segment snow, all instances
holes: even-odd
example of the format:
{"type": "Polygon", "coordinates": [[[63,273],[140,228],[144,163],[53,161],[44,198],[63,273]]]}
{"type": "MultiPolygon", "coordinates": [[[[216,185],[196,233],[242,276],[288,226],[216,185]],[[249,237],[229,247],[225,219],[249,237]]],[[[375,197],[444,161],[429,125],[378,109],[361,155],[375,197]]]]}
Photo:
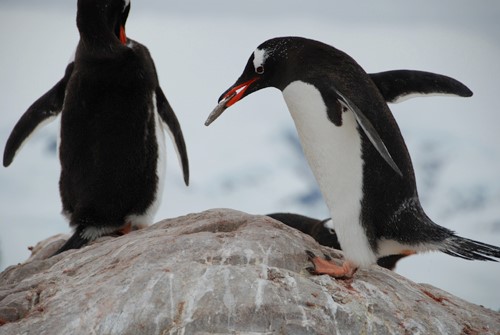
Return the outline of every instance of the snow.
{"type": "MultiPolygon", "coordinates": [[[[408,68],[431,71],[449,75],[464,82],[475,93],[472,98],[436,97],[413,99],[391,107],[399,123],[413,159],[420,195],[425,210],[433,220],[465,237],[500,246],[500,145],[497,79],[500,75],[500,22],[500,3],[488,1],[479,6],[467,1],[423,1],[411,4],[386,0],[368,4],[289,1],[285,12],[277,2],[236,3],[222,0],[215,4],[198,1],[177,2],[145,0],[133,2],[126,34],[148,46],[156,63],[162,87],[181,123],[187,144],[192,176],[189,188],[184,186],[171,141],[167,145],[167,169],[164,197],[156,220],[217,207],[226,207],[257,214],[287,211],[323,218],[328,215],[297,142],[295,129],[281,94],[271,89],[257,92],[239,102],[207,129],[203,123],[221,95],[238,77],[251,54],[259,44],[271,37],[290,35],[302,36],[323,41],[349,53],[369,72],[408,68]]],[[[78,40],[75,22],[76,4],[60,0],[22,2],[8,0],[0,2],[0,80],[1,100],[0,144],[4,145],[15,123],[32,102],[53,86],[61,77],[78,40]]],[[[70,230],[62,216],[58,190],[59,163],[55,153],[58,121],[40,130],[23,148],[9,168],[0,168],[0,268],[23,261],[29,254],[27,247],[46,237],[70,230]]],[[[500,310],[500,264],[466,261],[442,254],[433,253],[409,257],[398,264],[397,272],[415,281],[429,283],[470,301],[500,310]]]]}

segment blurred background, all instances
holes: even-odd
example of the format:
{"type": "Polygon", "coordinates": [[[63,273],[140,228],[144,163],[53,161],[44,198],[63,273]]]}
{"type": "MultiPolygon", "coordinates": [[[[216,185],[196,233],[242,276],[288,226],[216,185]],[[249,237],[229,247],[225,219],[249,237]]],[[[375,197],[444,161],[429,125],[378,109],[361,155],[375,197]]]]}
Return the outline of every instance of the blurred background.
{"type": "MultiPolygon", "coordinates": [[[[253,94],[237,104],[208,128],[203,125],[221,93],[236,81],[253,50],[262,42],[272,37],[294,35],[317,39],[347,52],[369,73],[395,69],[418,69],[449,75],[465,83],[474,93],[472,98],[434,97],[414,99],[390,106],[401,128],[413,160],[423,208],[433,220],[465,237],[500,246],[500,136],[499,132],[500,24],[500,2],[493,0],[477,2],[460,0],[405,2],[384,0],[375,2],[303,1],[299,0],[234,2],[225,0],[201,1],[133,0],[126,35],[148,46],[156,63],[161,85],[181,123],[187,143],[191,169],[191,185],[185,188],[172,144],[168,146],[167,176],[162,206],[156,221],[217,207],[231,208],[255,214],[285,211],[326,219],[329,215],[302,153],[292,121],[279,90],[269,89],[253,94]]],[[[75,24],[76,0],[1,0],[0,9],[0,145],[2,149],[14,125],[27,108],[60,79],[78,41],[78,32],[75,24]]],[[[58,192],[59,164],[56,152],[59,120],[36,133],[18,154],[10,168],[0,168],[0,270],[23,261],[29,256],[28,247],[54,234],[71,232],[60,212],[61,206],[58,192]]],[[[432,284],[467,300],[496,310],[500,310],[500,264],[467,261],[436,253],[410,257],[398,263],[397,272],[417,282],[432,284]]]]}

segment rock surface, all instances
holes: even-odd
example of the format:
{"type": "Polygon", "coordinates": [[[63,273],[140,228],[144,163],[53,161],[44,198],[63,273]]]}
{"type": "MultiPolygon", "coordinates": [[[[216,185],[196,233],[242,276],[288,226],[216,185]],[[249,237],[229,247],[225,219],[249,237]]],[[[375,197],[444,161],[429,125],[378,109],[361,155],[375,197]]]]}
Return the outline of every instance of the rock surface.
{"type": "Polygon", "coordinates": [[[366,270],[359,270],[352,280],[336,280],[326,276],[312,276],[305,269],[309,264],[304,250],[308,249],[320,255],[324,252],[336,259],[341,259],[341,253],[319,245],[311,238],[267,217],[250,215],[232,210],[219,209],[162,221],[148,228],[117,238],[103,238],[82,249],[70,251],[48,259],[43,259],[64,242],[59,240],[38,248],[38,254],[23,264],[10,267],[0,274],[0,328],[0,334],[331,334],[500,334],[500,313],[469,303],[433,287],[414,283],[388,270],[375,266],[366,270]]]}

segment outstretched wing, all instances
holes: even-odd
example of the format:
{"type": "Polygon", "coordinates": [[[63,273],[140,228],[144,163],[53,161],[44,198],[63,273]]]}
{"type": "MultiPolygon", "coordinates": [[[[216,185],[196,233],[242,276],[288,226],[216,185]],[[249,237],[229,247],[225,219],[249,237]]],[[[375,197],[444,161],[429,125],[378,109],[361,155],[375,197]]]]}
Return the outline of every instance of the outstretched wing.
{"type": "Polygon", "coordinates": [[[5,167],[9,166],[22,145],[33,133],[36,129],[49,121],[54,120],[57,115],[61,112],[64,102],[66,87],[73,70],[74,62],[71,62],[66,68],[64,77],[53,87],[41,97],[33,103],[17,122],[8,139],[4,150],[3,163],[5,167]]]}
{"type": "Polygon", "coordinates": [[[372,80],[376,85],[380,92],[387,102],[392,103],[397,103],[416,96],[435,95],[454,95],[464,97],[469,97],[473,95],[472,91],[466,86],[454,78],[434,73],[414,70],[394,70],[390,71],[369,74],[372,80]]]}
{"type": "Polygon", "coordinates": [[[170,136],[175,145],[176,150],[178,158],[182,168],[185,184],[189,186],[189,165],[186,147],[181,127],[177,118],[173,110],[167,100],[163,92],[159,86],[158,86],[156,90],[157,108],[159,114],[164,123],[167,125],[167,129],[170,136]]]}

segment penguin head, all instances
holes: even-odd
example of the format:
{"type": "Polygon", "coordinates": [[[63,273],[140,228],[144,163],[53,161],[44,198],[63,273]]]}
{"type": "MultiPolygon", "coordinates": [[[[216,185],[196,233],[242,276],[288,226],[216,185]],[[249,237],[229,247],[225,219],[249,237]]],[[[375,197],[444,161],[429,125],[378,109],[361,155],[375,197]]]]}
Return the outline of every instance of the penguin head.
{"type": "Polygon", "coordinates": [[[120,43],[126,45],[127,39],[125,32],[125,25],[130,9],[130,0],[78,0],[77,24],[81,37],[100,42],[107,42],[109,38],[116,38],[120,43]]]}
{"type": "Polygon", "coordinates": [[[219,104],[210,115],[205,124],[207,126],[223,113],[223,111],[248,95],[261,89],[269,87],[274,87],[283,90],[296,76],[294,62],[295,59],[299,58],[303,43],[301,43],[304,39],[297,37],[281,37],[268,40],[258,46],[250,56],[242,74],[236,82],[222,94],[218,100],[219,104]]]}

